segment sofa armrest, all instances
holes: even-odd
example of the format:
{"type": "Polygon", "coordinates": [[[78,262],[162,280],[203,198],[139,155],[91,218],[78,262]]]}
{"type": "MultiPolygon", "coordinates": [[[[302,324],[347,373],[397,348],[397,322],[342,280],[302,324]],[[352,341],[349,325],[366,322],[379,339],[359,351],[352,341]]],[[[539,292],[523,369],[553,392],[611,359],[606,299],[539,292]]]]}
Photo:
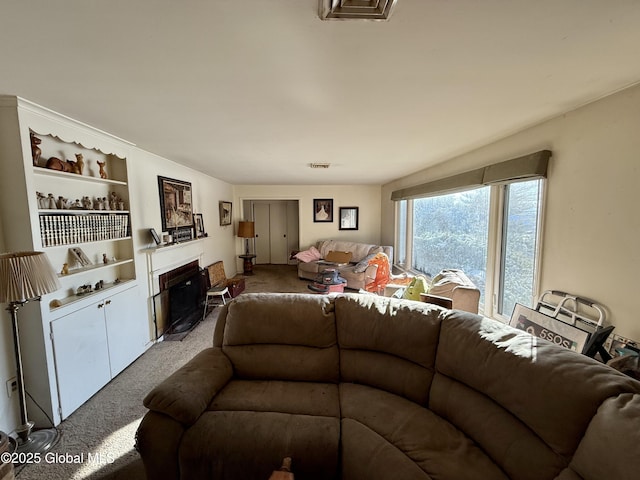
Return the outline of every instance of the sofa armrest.
{"type": "Polygon", "coordinates": [[[144,406],[150,410],[164,414],[185,425],[192,425],[205,410],[217,392],[221,390],[233,376],[233,369],[230,361],[219,348],[208,348],[199,353],[195,357],[153,389],[144,399],[144,406]]]}

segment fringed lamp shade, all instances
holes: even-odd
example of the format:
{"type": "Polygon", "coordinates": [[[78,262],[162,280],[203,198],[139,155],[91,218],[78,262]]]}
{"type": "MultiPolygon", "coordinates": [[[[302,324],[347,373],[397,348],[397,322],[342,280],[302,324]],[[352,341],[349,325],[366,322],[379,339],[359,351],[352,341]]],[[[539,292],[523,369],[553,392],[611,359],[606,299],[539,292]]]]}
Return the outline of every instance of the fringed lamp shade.
{"type": "Polygon", "coordinates": [[[25,302],[60,289],[61,285],[45,253],[41,252],[17,252],[0,254],[0,303],[25,302]]]}

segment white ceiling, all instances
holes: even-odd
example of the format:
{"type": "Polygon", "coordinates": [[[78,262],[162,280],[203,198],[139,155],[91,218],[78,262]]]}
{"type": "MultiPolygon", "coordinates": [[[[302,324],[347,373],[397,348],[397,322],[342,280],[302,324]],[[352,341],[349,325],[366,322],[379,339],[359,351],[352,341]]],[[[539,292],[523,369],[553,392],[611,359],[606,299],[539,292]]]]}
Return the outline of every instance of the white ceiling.
{"type": "Polygon", "coordinates": [[[130,141],[144,149],[234,184],[381,184],[445,160],[636,83],[640,80],[640,0],[399,0],[389,22],[320,21],[317,0],[2,0],[0,7],[0,93],[18,95],[130,141]],[[332,162],[329,170],[310,170],[309,162],[332,162]]]}

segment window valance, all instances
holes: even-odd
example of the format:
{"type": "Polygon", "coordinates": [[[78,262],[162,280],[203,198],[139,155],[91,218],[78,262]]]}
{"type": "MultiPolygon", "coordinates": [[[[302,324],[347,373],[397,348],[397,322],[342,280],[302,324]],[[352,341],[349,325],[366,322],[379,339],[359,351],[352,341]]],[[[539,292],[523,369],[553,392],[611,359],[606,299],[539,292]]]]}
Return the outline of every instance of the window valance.
{"type": "Polygon", "coordinates": [[[454,192],[482,186],[510,182],[527,179],[546,178],[548,163],[552,152],[548,150],[543,150],[537,152],[477,169],[430,182],[398,190],[392,192],[391,199],[395,201],[426,197],[454,192]]]}

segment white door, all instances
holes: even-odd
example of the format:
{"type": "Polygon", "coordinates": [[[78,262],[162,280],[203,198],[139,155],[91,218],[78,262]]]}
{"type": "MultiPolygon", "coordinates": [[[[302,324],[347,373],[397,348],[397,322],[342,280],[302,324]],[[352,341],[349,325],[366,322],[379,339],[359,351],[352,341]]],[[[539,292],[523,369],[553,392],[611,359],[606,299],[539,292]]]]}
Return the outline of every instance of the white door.
{"type": "Polygon", "coordinates": [[[146,311],[143,307],[145,304],[139,293],[141,289],[134,287],[105,300],[106,327],[111,371],[111,376],[115,377],[143,353],[149,340],[149,328],[146,311]]]}
{"type": "Polygon", "coordinates": [[[253,207],[255,235],[255,244],[256,264],[267,264],[271,263],[270,241],[270,212],[269,203],[254,203],[253,207]]]}
{"type": "Polygon", "coordinates": [[[104,301],[100,301],[68,315],[55,320],[51,324],[56,372],[62,420],[67,417],[94,394],[110,381],[111,377],[104,312],[104,301]]]}
{"type": "Polygon", "coordinates": [[[282,202],[270,203],[270,263],[275,264],[288,264],[287,221],[287,208],[286,203],[282,202]]]}

